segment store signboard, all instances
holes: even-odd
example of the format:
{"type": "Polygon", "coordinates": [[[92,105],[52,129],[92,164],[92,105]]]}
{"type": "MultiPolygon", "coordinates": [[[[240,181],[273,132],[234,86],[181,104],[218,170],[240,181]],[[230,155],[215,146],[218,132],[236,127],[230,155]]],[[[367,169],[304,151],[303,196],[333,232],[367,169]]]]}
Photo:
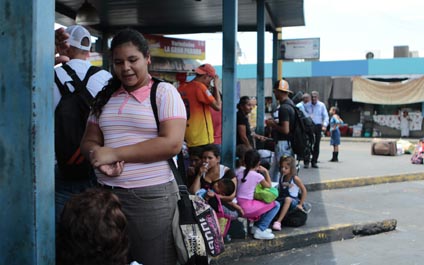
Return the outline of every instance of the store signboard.
{"type": "Polygon", "coordinates": [[[279,59],[293,60],[294,59],[319,59],[320,55],[320,38],[307,38],[305,39],[295,39],[279,40],[279,59]]]}
{"type": "Polygon", "coordinates": [[[185,39],[171,38],[155,35],[147,35],[146,33],[145,37],[148,41],[151,56],[155,57],[176,58],[184,58],[201,60],[205,60],[205,41],[193,40],[185,39]]]}

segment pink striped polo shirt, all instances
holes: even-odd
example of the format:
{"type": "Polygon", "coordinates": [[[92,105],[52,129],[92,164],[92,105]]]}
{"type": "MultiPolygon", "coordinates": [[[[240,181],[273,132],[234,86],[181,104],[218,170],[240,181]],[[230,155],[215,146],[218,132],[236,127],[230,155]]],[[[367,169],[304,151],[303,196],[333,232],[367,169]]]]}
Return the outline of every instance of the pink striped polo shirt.
{"type": "MultiPolygon", "coordinates": [[[[150,91],[153,81],[147,85],[129,93],[122,87],[115,92],[103,109],[98,120],[94,115],[90,115],[88,122],[91,122],[99,126],[104,136],[104,145],[113,148],[130,145],[157,137],[157,128],[150,100],[150,91]]],[[[97,178],[99,183],[111,186],[117,186],[125,188],[131,188],[142,187],[161,184],[171,181],[174,177],[167,161],[160,161],[151,163],[125,163],[123,173],[118,177],[108,177],[96,169],[97,178]]],[[[162,81],[158,86],[156,96],[156,100],[158,108],[158,116],[160,122],[172,119],[186,119],[186,110],[180,95],[175,87],[170,84],[162,81]]]]}

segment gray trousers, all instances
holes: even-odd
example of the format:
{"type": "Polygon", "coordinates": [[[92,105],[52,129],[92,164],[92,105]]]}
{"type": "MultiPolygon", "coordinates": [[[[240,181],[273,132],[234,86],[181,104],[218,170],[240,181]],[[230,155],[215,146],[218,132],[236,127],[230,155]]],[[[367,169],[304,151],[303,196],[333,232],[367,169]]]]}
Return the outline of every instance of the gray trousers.
{"type": "Polygon", "coordinates": [[[124,212],[128,220],[128,231],[130,240],[129,261],[136,261],[145,265],[156,265],[160,264],[167,265],[176,265],[176,254],[172,230],[172,222],[178,199],[178,187],[175,181],[164,184],[134,189],[114,189],[112,190],[119,198],[122,204],[124,212]]]}

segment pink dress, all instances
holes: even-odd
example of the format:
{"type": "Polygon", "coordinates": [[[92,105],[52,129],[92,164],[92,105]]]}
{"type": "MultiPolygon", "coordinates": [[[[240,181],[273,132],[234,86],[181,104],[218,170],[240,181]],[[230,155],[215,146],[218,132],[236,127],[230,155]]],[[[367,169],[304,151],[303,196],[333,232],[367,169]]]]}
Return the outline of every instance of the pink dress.
{"type": "Polygon", "coordinates": [[[260,183],[264,178],[264,176],[254,170],[250,170],[246,177],[246,181],[244,182],[241,181],[244,174],[244,170],[240,170],[237,175],[238,184],[237,185],[237,202],[244,211],[244,217],[252,220],[256,220],[260,218],[260,216],[271,210],[275,205],[275,201],[269,204],[262,201],[256,200],[254,198],[254,192],[256,185],[260,183]]]}

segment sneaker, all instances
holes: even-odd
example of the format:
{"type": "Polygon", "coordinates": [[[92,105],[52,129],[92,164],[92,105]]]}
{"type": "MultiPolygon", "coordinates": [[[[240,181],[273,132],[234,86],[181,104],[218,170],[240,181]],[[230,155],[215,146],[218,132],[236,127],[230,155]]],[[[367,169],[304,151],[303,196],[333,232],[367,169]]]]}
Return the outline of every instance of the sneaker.
{"type": "Polygon", "coordinates": [[[316,163],[312,163],[311,167],[314,168],[319,168],[317,164],[316,163]]]}
{"type": "Polygon", "coordinates": [[[306,169],[309,168],[309,164],[304,164],[304,168],[306,169]]]}
{"type": "Polygon", "coordinates": [[[273,223],[272,229],[277,231],[281,231],[281,223],[276,221],[276,222],[273,223]]]}
{"type": "MultiPolygon", "coordinates": [[[[256,226],[252,226],[250,232],[252,233],[250,234],[255,234],[256,231],[260,231],[260,229],[256,226]]],[[[268,228],[263,231],[266,231],[270,233],[272,232],[272,230],[268,228]]]]}
{"type": "Polygon", "coordinates": [[[262,231],[259,229],[257,229],[253,236],[256,239],[261,239],[270,240],[274,238],[275,236],[272,232],[268,232],[267,230],[262,231]]]}

